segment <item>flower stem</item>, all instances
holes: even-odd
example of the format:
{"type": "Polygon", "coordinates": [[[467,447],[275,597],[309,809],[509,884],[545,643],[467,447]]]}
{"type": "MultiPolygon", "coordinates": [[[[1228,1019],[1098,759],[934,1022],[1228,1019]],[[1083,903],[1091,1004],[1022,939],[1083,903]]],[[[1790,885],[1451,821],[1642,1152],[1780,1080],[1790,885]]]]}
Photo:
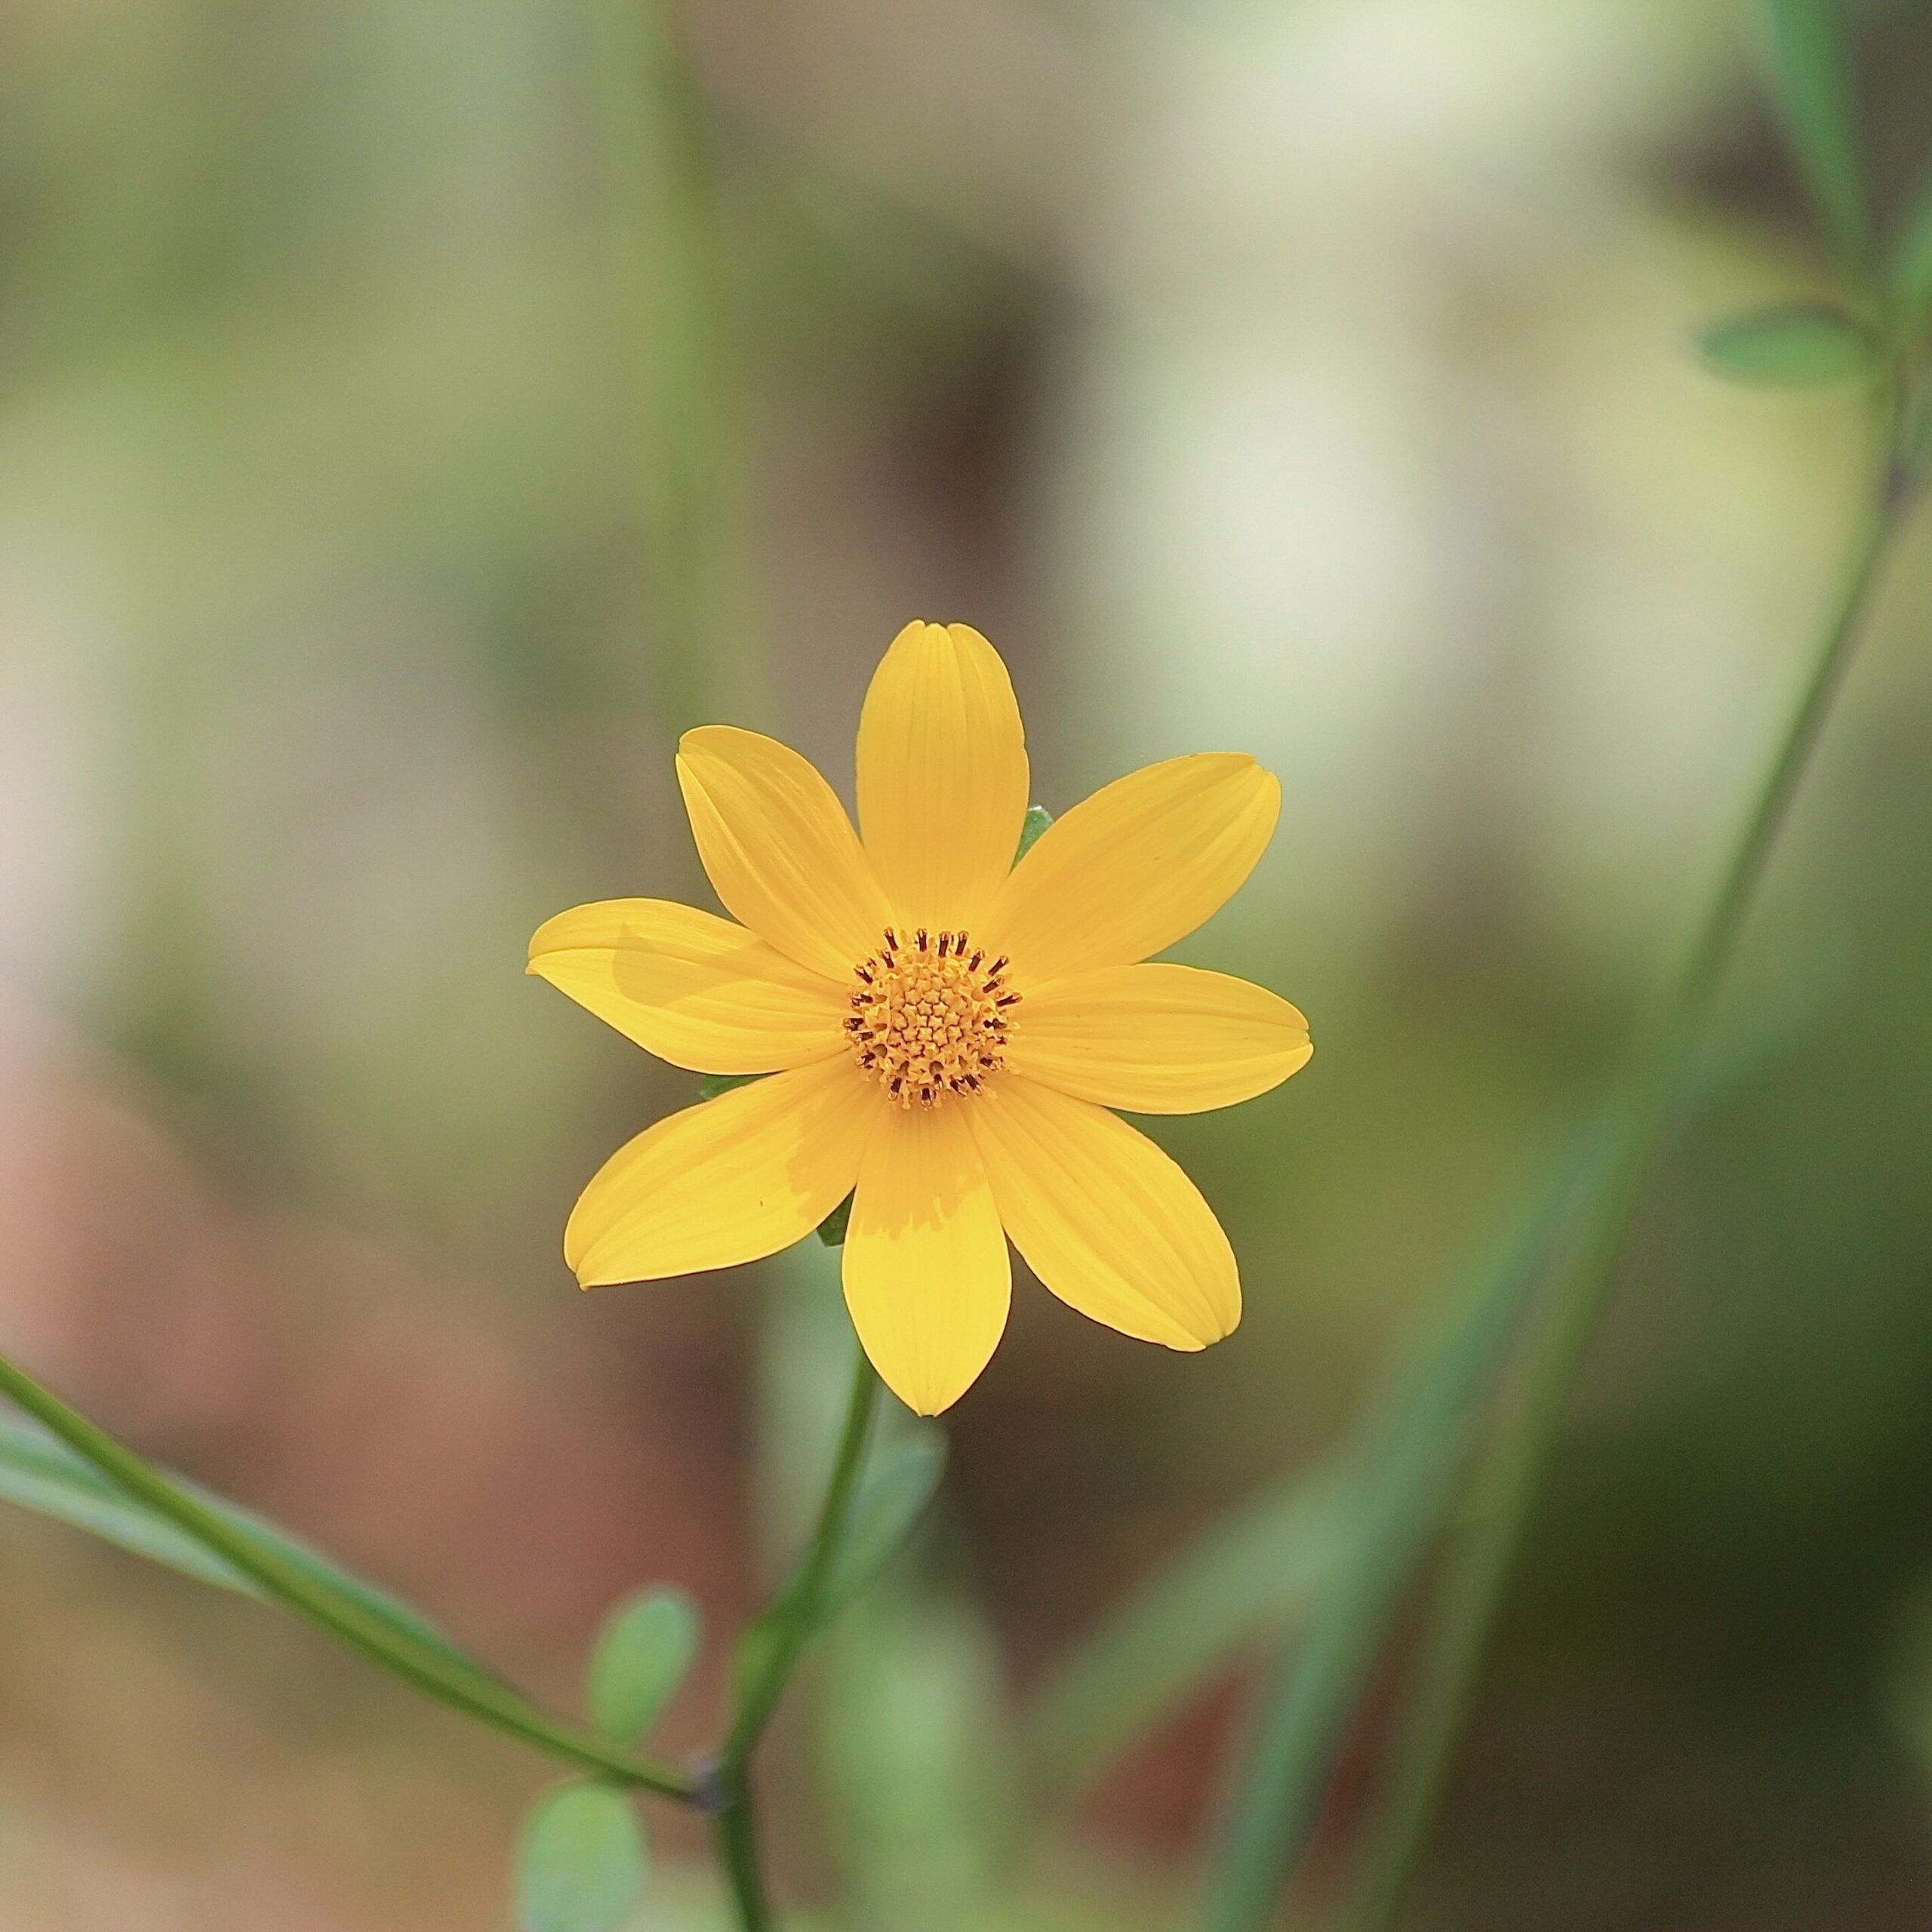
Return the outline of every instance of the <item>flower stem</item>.
{"type": "Polygon", "coordinates": [[[1364,1878],[1344,1921],[1352,1932],[1377,1932],[1393,1924],[1422,1848],[1478,1681],[1490,1631],[1558,1435],[1567,1398],[1595,1331],[1653,1152],[1771,853],[1847,669],[1882,562],[1911,500],[1911,479],[1894,454],[1898,411],[1888,410],[1883,468],[1804,686],[1681,967],[1639,1034],[1622,1083],[1617,1152],[1603,1187],[1589,1203],[1549,1287],[1547,1311],[1531,1337],[1519,1400],[1475,1480],[1463,1535],[1453,1547],[1426,1628],[1418,1688],[1399,1735],[1395,1769],[1363,1866],[1364,1878]]]}
{"type": "Polygon", "coordinates": [[[876,1402],[878,1382],[863,1349],[856,1348],[854,1370],[842,1431],[811,1540],[786,1584],[746,1632],[740,1645],[737,1701],[731,1727],[715,1766],[700,1786],[700,1798],[708,1798],[721,1866],[730,1889],[741,1932],[768,1932],[774,1922],[763,1884],[749,1777],[749,1761],[819,1621],[826,1585],[844,1541],[876,1402]]]}
{"type": "Polygon", "coordinates": [[[754,1815],[748,1789],[741,1780],[714,1816],[712,1823],[720,1865],[725,1877],[743,1932],[770,1932],[774,1923],[765,1894],[757,1844],[754,1815]]]}
{"type": "Polygon", "coordinates": [[[844,1535],[875,1403],[878,1381],[863,1349],[855,1349],[855,1367],[842,1433],[812,1538],[789,1580],[749,1631],[741,1648],[741,1683],[736,1715],[722,1754],[722,1768],[727,1777],[740,1777],[750,1754],[767,1725],[818,1620],[824,1588],[844,1535]]]}

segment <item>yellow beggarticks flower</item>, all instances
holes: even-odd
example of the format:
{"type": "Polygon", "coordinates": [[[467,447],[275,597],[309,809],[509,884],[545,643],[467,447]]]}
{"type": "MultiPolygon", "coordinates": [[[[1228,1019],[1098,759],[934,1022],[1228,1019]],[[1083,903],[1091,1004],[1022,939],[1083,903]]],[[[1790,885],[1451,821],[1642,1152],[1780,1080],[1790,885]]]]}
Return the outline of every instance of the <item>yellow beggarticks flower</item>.
{"type": "Polygon", "coordinates": [[[801,1239],[856,1189],[843,1254],[844,1291],[860,1339],[881,1378],[913,1410],[935,1414],[960,1397],[990,1358],[1009,1311],[1008,1237],[1047,1287],[1074,1308],[1127,1334],[1192,1351],[1231,1333],[1241,1316],[1238,1269],[1228,1239],[1198,1191],[1164,1152],[1108,1109],[1186,1114],[1235,1103],[1269,1090],[1306,1063],[1312,1049],[1302,1014],[1272,992],[1228,976],[1148,959],[1204,921],[1242,884],[1274,832],[1279,784],[1245,755],[1187,755],[1146,768],[1106,786],[1053,823],[1015,866],[1030,786],[1021,719],[1005,667],[987,640],[966,626],[912,623],[897,637],[873,678],[860,719],[856,768],[861,840],[824,777],[801,755],[753,731],[706,726],[681,739],[676,769],[706,872],[737,924],[680,904],[637,898],[585,905],[547,921],[532,939],[529,968],[659,1057],[703,1073],[770,1075],[671,1115],[629,1142],[591,1180],[568,1222],[564,1252],[583,1286],[656,1278],[753,1261],[801,1239]]]}

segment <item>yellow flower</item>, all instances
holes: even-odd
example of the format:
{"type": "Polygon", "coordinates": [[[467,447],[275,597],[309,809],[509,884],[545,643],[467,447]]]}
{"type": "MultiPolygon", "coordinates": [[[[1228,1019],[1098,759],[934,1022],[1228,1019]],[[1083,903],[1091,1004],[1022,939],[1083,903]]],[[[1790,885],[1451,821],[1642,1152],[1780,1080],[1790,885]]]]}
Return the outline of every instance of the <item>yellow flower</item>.
{"type": "Polygon", "coordinates": [[[1182,756],[1131,774],[1066,812],[1014,864],[1030,791],[1022,723],[1005,667],[986,639],[966,626],[912,623],[898,635],[874,676],[860,720],[856,764],[861,841],[829,786],[809,761],[769,737],[728,726],[697,728],[681,740],[676,768],[703,863],[737,923],[663,900],[618,900],[581,906],[547,921],[532,939],[529,968],[658,1057],[703,1073],[771,1075],[672,1115],[629,1143],[592,1180],[568,1220],[564,1253],[585,1287],[749,1263],[800,1240],[856,1189],[843,1254],[844,1291],[860,1340],[883,1380],[915,1411],[935,1414],[959,1398],[989,1361],[1008,1318],[1011,1240],[1046,1287],[1075,1309],[1127,1334],[1192,1351],[1231,1333],[1241,1315],[1238,1269],[1227,1238],[1197,1189],[1164,1152],[1107,1109],[1184,1114],[1238,1103],[1275,1087],[1312,1053],[1303,1016],[1277,995],[1237,979],[1174,964],[1142,963],[1203,922],[1242,884],[1274,832],[1279,784],[1245,755],[1182,756]]]}

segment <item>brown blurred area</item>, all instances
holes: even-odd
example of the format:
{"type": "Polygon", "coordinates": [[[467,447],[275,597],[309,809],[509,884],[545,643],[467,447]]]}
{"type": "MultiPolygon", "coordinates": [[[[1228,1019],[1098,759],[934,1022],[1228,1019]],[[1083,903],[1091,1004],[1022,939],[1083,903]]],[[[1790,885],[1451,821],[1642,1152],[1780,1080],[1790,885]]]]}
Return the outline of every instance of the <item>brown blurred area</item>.
{"type": "MultiPolygon", "coordinates": [[[[851,735],[871,665],[914,616],[971,622],[991,635],[1021,694],[1041,801],[1157,756],[1251,748],[1282,774],[1283,830],[1249,893],[1185,954],[1274,985],[1309,1013],[1321,1050],[1306,1075],[1239,1112],[1155,1130],[1201,1180],[1242,1257],[1248,1313],[1229,1343],[1171,1358],[1084,1324],[1028,1283],[983,1382],[949,1418],[944,1588],[971,1607],[935,1638],[931,1680],[970,1703],[989,1677],[1010,1706],[1112,1600],[1223,1504],[1308,1459],[1346,1426],[1374,1371],[1603,1063],[1724,837],[1794,676],[1844,521],[1854,446],[1842,399],[1769,405],[1716,389],[1686,349],[1725,305],[1820,284],[1737,12],[1721,0],[704,0],[686,23],[710,118],[743,390],[749,645],[771,724],[850,791],[851,735]]],[[[523,975],[528,935],[584,899],[692,891],[639,513],[635,377],[613,269],[593,9],[507,0],[20,0],[0,11],[0,1347],[146,1452],[272,1515],[393,1587],[561,1709],[600,1614],[652,1580],[704,1607],[710,1641],[662,1740],[675,1755],[710,1734],[725,1645],[772,1560],[773,1391],[815,1374],[771,1312],[785,1266],[648,1289],[573,1289],[557,1241],[575,1189],[625,1136],[692,1094],[523,975]]],[[[1922,1592],[1932,1570],[1931,559],[1921,543],[1886,599],[1728,1018],[1777,1051],[1654,1192],[1432,1859],[1417,1923],[1499,1930],[1822,1932],[1932,1926],[1922,1592]]],[[[0,1928],[429,1928],[507,1924],[508,1847],[546,1767],[425,1705],[271,1612],[0,1512],[0,1928]]],[[[1247,1680],[1220,1684],[1109,1779],[1004,1890],[947,1924],[1080,1929],[1178,1922],[1181,1888],[1210,1838],[1247,1680]]],[[[777,1861],[789,1896],[857,1887],[857,1924],[943,1932],[893,1892],[925,1814],[880,1822],[835,1660],[777,1740],[777,1861]]],[[[1923,164],[1932,23],[1907,4],[1862,14],[1881,202],[1899,205],[1923,164]]],[[[641,1924],[703,1927],[697,1834],[674,1817],[641,1924]]],[[[1356,1743],[1331,1837],[1373,1772],[1374,1719],[1356,1743]]]]}

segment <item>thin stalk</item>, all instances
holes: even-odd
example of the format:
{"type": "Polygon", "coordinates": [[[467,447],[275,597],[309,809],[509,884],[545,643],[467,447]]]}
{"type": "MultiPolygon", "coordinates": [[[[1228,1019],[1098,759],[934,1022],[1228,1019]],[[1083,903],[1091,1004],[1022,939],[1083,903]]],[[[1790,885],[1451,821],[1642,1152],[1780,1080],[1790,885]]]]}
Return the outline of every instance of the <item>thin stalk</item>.
{"type": "Polygon", "coordinates": [[[819,1620],[826,1584],[844,1540],[876,1402],[878,1382],[863,1349],[858,1348],[843,1429],[811,1539],[786,1583],[740,1642],[737,1705],[731,1727],[703,1795],[712,1814],[715,1840],[742,1932],[767,1932],[774,1922],[764,1890],[757,1845],[755,1813],[749,1782],[749,1760],[819,1620]]]}
{"type": "Polygon", "coordinates": [[[1911,499],[1910,481],[1894,456],[1898,412],[1888,411],[1884,468],[1804,685],[1681,967],[1641,1035],[1623,1086],[1621,1143],[1605,1186],[1589,1204],[1549,1287],[1546,1316],[1531,1334],[1519,1401],[1477,1477],[1466,1534],[1452,1549],[1426,1633],[1417,1692],[1401,1730],[1389,1793],[1364,1866],[1364,1881],[1345,1921],[1352,1932],[1379,1932],[1394,1922],[1421,1850],[1478,1684],[1490,1631],[1560,1429],[1566,1404],[1597,1324],[1657,1138],[1737,940],[1746,914],[1847,669],[1881,565],[1911,499]]]}
{"type": "Polygon", "coordinates": [[[747,1661],[733,1725],[722,1755],[722,1768],[728,1777],[739,1774],[767,1725],[818,1620],[825,1586],[843,1540],[856,1490],[877,1395],[878,1380],[862,1349],[858,1350],[841,1437],[812,1539],[789,1583],[748,1635],[743,1654],[747,1661]]]}
{"type": "Polygon", "coordinates": [[[11,1361],[0,1356],[0,1391],[36,1419],[108,1480],[220,1557],[274,1598],[429,1697],[587,1772],[685,1803],[694,1801],[693,1782],[674,1770],[623,1752],[594,1737],[557,1722],[510,1690],[388,1623],[351,1598],[334,1591],[276,1551],[260,1543],[168,1478],[115,1438],[73,1410],[11,1361]]]}
{"type": "Polygon", "coordinates": [[[742,1786],[712,1817],[713,1832],[721,1867],[725,1877],[743,1932],[770,1932],[774,1923],[765,1894],[756,1839],[755,1819],[747,1789],[742,1786]]]}

